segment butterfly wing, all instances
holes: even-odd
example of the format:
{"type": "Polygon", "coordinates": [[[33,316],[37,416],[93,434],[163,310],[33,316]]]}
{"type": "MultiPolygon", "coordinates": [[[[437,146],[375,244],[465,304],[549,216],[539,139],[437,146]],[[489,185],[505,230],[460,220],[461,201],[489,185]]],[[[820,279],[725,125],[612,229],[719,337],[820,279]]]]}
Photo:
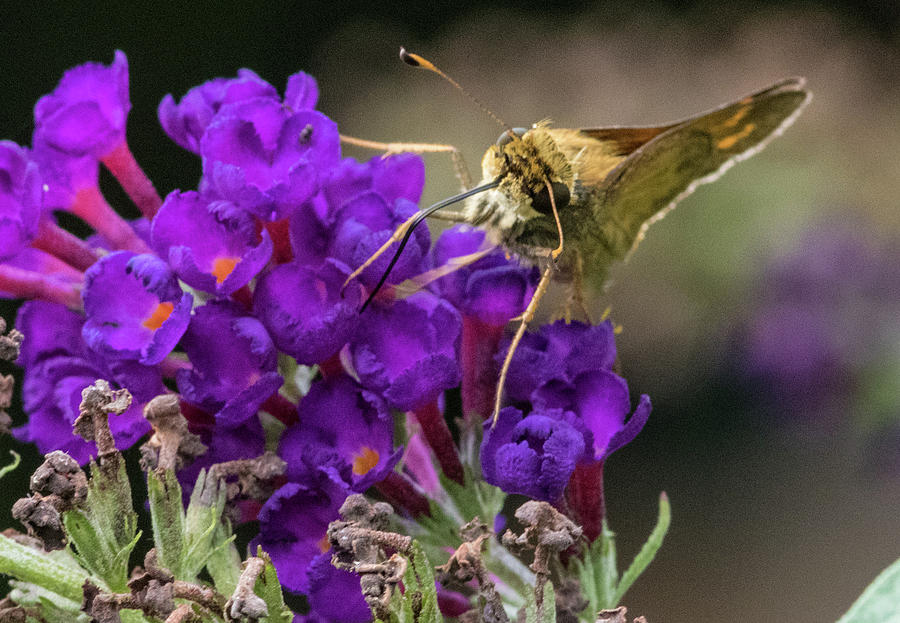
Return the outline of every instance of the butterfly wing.
{"type": "Polygon", "coordinates": [[[663,216],[699,185],[713,181],[734,163],[755,154],[793,122],[810,97],[802,78],[790,78],[738,101],[681,122],[659,128],[617,128],[583,131],[608,146],[616,146],[623,158],[606,173],[602,180],[583,180],[587,184],[593,181],[597,184],[598,201],[593,202],[595,228],[592,232],[612,258],[624,258],[642,238],[648,226],[663,216]]]}

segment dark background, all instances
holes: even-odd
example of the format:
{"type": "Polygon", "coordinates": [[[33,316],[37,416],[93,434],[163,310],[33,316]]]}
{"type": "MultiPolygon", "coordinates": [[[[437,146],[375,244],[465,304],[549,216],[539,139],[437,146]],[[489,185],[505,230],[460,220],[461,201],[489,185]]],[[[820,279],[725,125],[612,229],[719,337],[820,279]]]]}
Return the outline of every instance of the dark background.
{"type": "MultiPolygon", "coordinates": [[[[848,365],[854,380],[837,395],[822,379],[828,406],[791,401],[746,373],[740,337],[747,324],[764,312],[767,270],[803,247],[809,233],[833,226],[857,233],[875,249],[899,247],[900,142],[898,5],[892,2],[737,2],[727,10],[706,2],[610,3],[343,3],[222,3],[160,8],[12,2],[0,9],[1,80],[0,137],[29,143],[33,102],[53,88],[64,69],[88,60],[110,63],[116,48],[128,54],[131,79],[130,146],[161,193],[196,186],[200,161],[168,141],[156,122],[156,105],[166,92],[179,96],[202,81],[249,67],[278,87],[298,68],[317,76],[322,94],[319,108],[338,122],[343,132],[377,140],[453,142],[463,149],[473,173],[483,148],[500,133],[491,120],[433,76],[411,70],[395,60],[400,44],[431,58],[514,126],[550,117],[562,127],[662,122],[696,113],[791,75],[806,75],[816,98],[794,127],[759,156],[699,191],[652,231],[632,261],[615,272],[611,288],[595,302],[625,328],[619,340],[621,361],[634,395],[649,393],[655,410],[644,433],[607,463],[609,515],[624,563],[636,552],[655,520],[657,492],[666,490],[673,504],[673,525],[659,557],[624,599],[632,615],[645,614],[651,623],[760,620],[822,621],[836,619],[879,571],[900,555],[900,436],[895,425],[900,416],[900,297],[896,280],[877,285],[889,305],[879,325],[836,285],[818,303],[840,299],[848,307],[832,330],[886,346],[864,366],[848,365]]],[[[24,455],[27,467],[3,479],[3,510],[25,490],[27,473],[38,461],[36,451],[2,439],[24,455]]],[[[425,202],[456,190],[448,163],[430,157],[425,202]]],[[[128,215],[137,215],[112,186],[110,199],[128,215]]],[[[3,316],[11,319],[15,306],[3,304],[3,316]]],[[[14,525],[6,510],[0,524],[14,525]]]]}

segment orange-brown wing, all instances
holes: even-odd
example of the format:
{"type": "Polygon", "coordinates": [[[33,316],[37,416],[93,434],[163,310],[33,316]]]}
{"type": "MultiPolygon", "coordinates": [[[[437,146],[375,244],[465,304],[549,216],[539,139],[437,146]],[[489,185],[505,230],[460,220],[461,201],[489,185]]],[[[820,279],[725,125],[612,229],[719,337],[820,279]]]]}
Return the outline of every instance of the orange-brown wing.
{"type": "Polygon", "coordinates": [[[649,224],[660,218],[700,184],[713,181],[733,163],[755,154],[794,120],[810,97],[802,78],[790,78],[735,102],[671,125],[621,159],[598,185],[600,194],[594,208],[592,231],[614,258],[624,257],[641,239],[649,224]]]}
{"type": "Polygon", "coordinates": [[[590,129],[552,129],[548,130],[557,145],[573,166],[578,180],[585,186],[599,186],[610,171],[634,151],[672,126],[659,127],[614,127],[590,129]]]}

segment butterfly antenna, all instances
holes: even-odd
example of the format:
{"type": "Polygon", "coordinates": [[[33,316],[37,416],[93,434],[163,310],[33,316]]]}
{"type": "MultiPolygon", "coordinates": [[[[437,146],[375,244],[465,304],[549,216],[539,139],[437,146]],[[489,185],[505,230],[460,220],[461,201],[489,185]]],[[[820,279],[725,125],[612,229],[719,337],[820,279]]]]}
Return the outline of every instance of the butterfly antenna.
{"type": "Polygon", "coordinates": [[[472,101],[489,116],[505,129],[507,133],[514,140],[520,140],[520,137],[514,132],[513,128],[502,120],[477,98],[464,89],[461,85],[431,62],[417,54],[409,52],[403,47],[400,47],[400,59],[405,63],[411,66],[428,70],[434,72],[448,82],[472,101]]]}
{"type": "Polygon", "coordinates": [[[364,311],[384,285],[391,271],[399,259],[415,228],[430,215],[439,210],[452,204],[465,199],[475,194],[494,188],[499,185],[499,181],[493,181],[441,201],[420,212],[411,222],[405,232],[393,257],[376,285],[360,309],[360,314],[364,311]]]}

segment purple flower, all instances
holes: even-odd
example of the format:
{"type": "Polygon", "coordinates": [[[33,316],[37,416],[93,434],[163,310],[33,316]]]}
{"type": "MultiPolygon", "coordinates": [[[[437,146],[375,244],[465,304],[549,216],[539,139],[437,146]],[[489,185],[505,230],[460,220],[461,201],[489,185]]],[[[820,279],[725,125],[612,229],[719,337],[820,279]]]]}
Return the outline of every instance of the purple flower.
{"type": "Polygon", "coordinates": [[[585,439],[589,460],[600,461],[635,438],[645,425],[651,411],[651,403],[648,395],[642,395],[632,416],[625,422],[631,407],[628,387],[624,379],[613,373],[605,370],[591,370],[579,374],[572,382],[550,381],[532,393],[532,403],[538,409],[567,409],[578,415],[578,428],[585,432],[585,439]]]}
{"type": "Polygon", "coordinates": [[[267,220],[276,220],[289,216],[296,207],[316,193],[319,174],[336,165],[340,157],[339,139],[336,124],[319,112],[308,110],[290,112],[277,101],[269,98],[254,98],[223,107],[208,128],[201,141],[200,150],[203,160],[204,186],[217,196],[229,200],[267,220]]]}
{"type": "Polygon", "coordinates": [[[312,471],[326,469],[333,477],[342,478],[354,492],[363,492],[373,484],[383,479],[393,468],[400,458],[401,450],[393,451],[393,420],[384,402],[376,395],[364,389],[346,375],[313,384],[298,406],[301,422],[285,432],[280,441],[279,454],[288,464],[286,475],[291,480],[303,482],[307,480],[312,471]]]}
{"type": "Polygon", "coordinates": [[[285,91],[284,104],[287,108],[294,111],[305,110],[311,110],[315,108],[318,101],[319,93],[317,82],[312,76],[301,71],[291,75],[288,79],[285,91]]]}
{"type": "MultiPolygon", "coordinates": [[[[390,238],[396,228],[419,210],[415,204],[402,198],[389,204],[378,192],[370,191],[350,199],[335,214],[334,237],[331,248],[332,255],[350,266],[360,266],[390,238]]],[[[414,231],[411,241],[391,271],[391,283],[397,283],[422,272],[423,261],[430,245],[430,235],[426,226],[421,226],[414,231]]],[[[383,274],[392,258],[392,252],[387,252],[380,257],[359,276],[359,280],[367,287],[373,287],[383,274]]]]}
{"type": "Polygon", "coordinates": [[[210,123],[222,106],[259,97],[278,99],[277,90],[249,69],[239,69],[236,78],[216,78],[191,89],[185,95],[177,104],[171,94],[165,95],[158,108],[158,116],[160,123],[167,135],[180,146],[189,151],[199,155],[201,139],[210,123]]]}
{"type": "Polygon", "coordinates": [[[181,193],[175,191],[168,196],[154,219],[152,227],[152,244],[155,251],[166,260],[178,276],[192,287],[222,296],[230,294],[250,281],[265,266],[272,254],[272,242],[266,230],[258,231],[256,221],[249,213],[227,201],[211,201],[192,191],[181,193]]]}
{"type": "MultiPolygon", "coordinates": [[[[363,164],[347,157],[324,173],[319,192],[292,213],[289,232],[292,250],[298,262],[317,266],[329,256],[353,267],[359,266],[390,237],[396,227],[416,211],[414,204],[421,194],[424,178],[424,165],[420,157],[409,153],[386,158],[376,157],[363,164]]],[[[415,234],[413,242],[394,271],[400,280],[421,271],[423,257],[430,243],[426,227],[415,234]]],[[[362,282],[371,286],[377,281],[390,258],[386,256],[362,275],[362,282]]]]}
{"type": "Polygon", "coordinates": [[[308,585],[306,594],[312,615],[323,621],[346,623],[369,623],[372,619],[372,612],[365,601],[361,592],[359,575],[334,567],[331,562],[331,551],[315,556],[307,568],[308,585]]]}
{"type": "Polygon", "coordinates": [[[282,386],[283,380],[277,371],[277,354],[271,339],[260,322],[255,318],[242,314],[235,304],[224,301],[213,301],[196,309],[181,343],[192,364],[192,368],[179,370],[177,374],[178,389],[186,400],[215,415],[218,424],[225,428],[237,426],[256,415],[259,406],[282,386]]]}
{"type": "MultiPolygon", "coordinates": [[[[510,319],[522,313],[530,300],[540,276],[537,267],[525,268],[507,259],[503,251],[497,249],[488,255],[435,281],[432,287],[435,292],[455,305],[465,317],[472,317],[491,326],[505,326],[510,319]]],[[[485,248],[485,232],[465,225],[458,225],[443,232],[431,252],[432,265],[436,267],[445,265],[452,259],[476,253],[485,248]]]]}
{"type": "Polygon", "coordinates": [[[10,141],[0,141],[0,260],[8,259],[27,247],[37,234],[38,225],[41,214],[41,181],[36,164],[30,160],[27,150],[10,141]]]}
{"type": "MultiPolygon", "coordinates": [[[[596,325],[559,321],[553,324],[543,326],[535,333],[527,333],[522,340],[512,360],[505,389],[508,396],[514,400],[525,401],[530,399],[532,391],[552,380],[571,383],[579,373],[589,370],[610,370],[616,358],[616,352],[612,322],[608,321],[596,325]]],[[[499,362],[505,357],[507,348],[502,348],[497,356],[499,362]]]]}
{"type": "Polygon", "coordinates": [[[387,157],[375,156],[363,164],[351,158],[345,158],[331,170],[327,179],[323,181],[323,193],[328,204],[335,213],[339,210],[350,200],[359,195],[369,192],[377,193],[387,204],[392,204],[398,199],[404,199],[418,204],[424,185],[424,162],[420,156],[413,154],[398,154],[387,157]]]}
{"type": "Polygon", "coordinates": [[[149,431],[149,425],[142,416],[142,404],[165,391],[158,369],[127,361],[106,362],[86,346],[81,337],[83,317],[60,305],[38,301],[28,301],[20,309],[15,326],[28,335],[20,355],[19,363],[25,370],[23,393],[25,410],[29,415],[28,423],[13,432],[17,439],[35,443],[43,454],[61,448],[83,464],[96,452],[96,446],[75,435],[72,428],[79,411],[82,390],[99,378],[108,379],[115,388],[126,387],[132,394],[134,401],[129,409],[121,415],[110,418],[110,427],[119,449],[128,448],[149,431]]]}
{"type": "Polygon", "coordinates": [[[96,191],[99,173],[99,161],[92,156],[76,156],[63,151],[48,144],[45,138],[36,133],[34,137],[32,153],[33,160],[38,164],[44,186],[43,203],[44,210],[68,210],[77,211],[79,200],[79,194],[96,191]]]}
{"type": "Polygon", "coordinates": [[[87,319],[82,332],[85,340],[91,348],[107,357],[136,359],[145,364],[159,363],[169,354],[183,334],[189,322],[192,300],[191,295],[182,292],[173,273],[161,260],[151,255],[137,255],[121,251],[104,257],[86,272],[83,296],[87,319]]]}
{"type": "Polygon", "coordinates": [[[294,263],[281,265],[262,275],[257,283],[253,299],[254,310],[271,335],[276,347],[307,365],[319,363],[336,353],[353,335],[359,322],[358,310],[362,294],[358,286],[350,286],[342,297],[341,286],[350,272],[347,267],[337,261],[329,261],[317,269],[294,263]]]}
{"type": "Polygon", "coordinates": [[[123,52],[116,51],[113,63],[109,66],[96,63],[86,63],[68,70],[52,93],[40,98],[34,109],[36,143],[38,138],[54,148],[75,156],[91,155],[99,160],[124,142],[127,116],[130,109],[127,60],[123,52]]]}
{"type": "Polygon", "coordinates": [[[489,421],[485,422],[485,433],[481,448],[481,462],[484,479],[509,493],[523,494],[535,499],[554,502],[560,498],[578,461],[582,459],[585,451],[584,435],[571,423],[576,415],[558,409],[536,410],[523,418],[522,411],[508,406],[500,411],[496,426],[492,428],[489,421]]]}
{"type": "Polygon", "coordinates": [[[251,543],[251,549],[261,546],[270,556],[278,572],[279,581],[285,589],[295,592],[307,592],[310,588],[308,567],[315,557],[328,551],[329,545],[326,533],[328,524],[339,518],[339,508],[350,492],[343,481],[326,478],[320,472],[318,480],[302,484],[289,482],[276,491],[265,503],[259,514],[259,534],[251,543]]]}
{"type": "Polygon", "coordinates": [[[442,391],[459,385],[460,373],[457,357],[462,322],[455,309],[446,302],[426,292],[421,292],[407,299],[398,301],[386,308],[374,308],[351,344],[352,363],[364,386],[382,395],[391,407],[403,410],[413,410],[435,400],[442,391]]]}

